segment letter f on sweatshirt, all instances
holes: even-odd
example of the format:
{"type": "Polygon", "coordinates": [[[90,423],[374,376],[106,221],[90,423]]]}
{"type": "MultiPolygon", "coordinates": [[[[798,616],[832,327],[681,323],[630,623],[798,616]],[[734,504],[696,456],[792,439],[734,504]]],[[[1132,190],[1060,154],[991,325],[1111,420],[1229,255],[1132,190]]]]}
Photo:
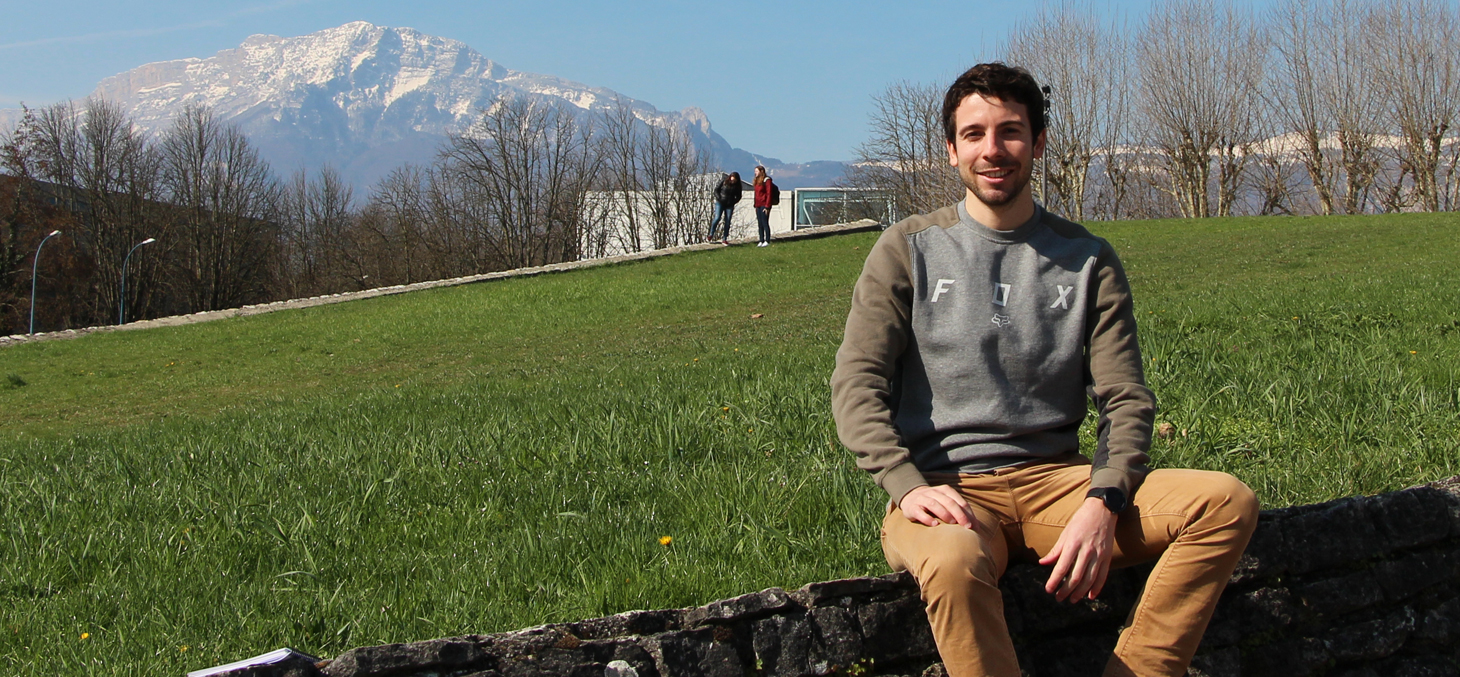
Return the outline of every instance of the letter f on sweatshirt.
{"type": "Polygon", "coordinates": [[[957,281],[953,279],[939,279],[936,284],[932,295],[929,302],[936,303],[941,295],[949,290],[952,284],[957,281]]]}

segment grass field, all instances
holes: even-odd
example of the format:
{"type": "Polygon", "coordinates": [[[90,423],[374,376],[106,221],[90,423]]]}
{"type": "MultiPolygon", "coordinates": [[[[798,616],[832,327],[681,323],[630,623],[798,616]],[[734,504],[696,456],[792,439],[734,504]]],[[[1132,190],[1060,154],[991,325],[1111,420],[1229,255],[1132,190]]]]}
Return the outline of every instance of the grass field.
{"type": "MultiPolygon", "coordinates": [[[[886,572],[875,537],[883,497],[834,440],[826,383],[855,277],[875,233],[681,255],[630,265],[424,292],[175,328],[105,334],[0,349],[0,674],[172,675],[286,645],[327,656],[360,645],[493,631],[633,609],[688,605],[771,586],[886,572]]],[[[1152,450],[1158,465],[1225,469],[1252,485],[1268,508],[1393,489],[1460,473],[1460,230],[1452,214],[1344,218],[1284,218],[1094,224],[1117,247],[1133,280],[1150,380],[1174,434],[1152,450]]]]}

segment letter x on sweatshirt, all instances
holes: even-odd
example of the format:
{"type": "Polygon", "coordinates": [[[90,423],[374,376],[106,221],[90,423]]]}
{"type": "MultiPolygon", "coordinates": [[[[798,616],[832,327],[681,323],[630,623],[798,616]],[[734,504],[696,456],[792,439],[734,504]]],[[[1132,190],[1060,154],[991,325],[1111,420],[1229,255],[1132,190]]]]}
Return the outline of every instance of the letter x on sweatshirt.
{"type": "Polygon", "coordinates": [[[1097,409],[1097,445],[1092,457],[1092,487],[1117,487],[1131,498],[1146,474],[1156,401],[1145,384],[1129,285],[1113,247],[1081,226],[1037,208],[1032,220],[1011,231],[994,230],[970,218],[962,202],[930,214],[911,217],[887,229],[872,249],[854,289],[851,308],[831,381],[833,412],[841,441],[895,502],[927,481],[922,473],[977,473],[1079,451],[1078,431],[1086,415],[1088,396],[1097,409]]]}

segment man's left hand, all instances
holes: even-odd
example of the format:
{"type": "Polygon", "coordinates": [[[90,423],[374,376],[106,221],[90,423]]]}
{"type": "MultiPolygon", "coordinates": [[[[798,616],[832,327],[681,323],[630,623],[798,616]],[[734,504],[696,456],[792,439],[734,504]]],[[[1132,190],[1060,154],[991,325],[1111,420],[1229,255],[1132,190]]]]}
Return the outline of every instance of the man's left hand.
{"type": "Polygon", "coordinates": [[[1109,511],[1100,498],[1087,498],[1066,525],[1055,545],[1047,555],[1038,561],[1042,565],[1054,565],[1054,569],[1045,587],[1046,591],[1055,595],[1057,600],[1062,602],[1068,599],[1072,603],[1087,598],[1092,600],[1097,597],[1106,581],[1113,552],[1113,540],[1117,516],[1109,511]]]}

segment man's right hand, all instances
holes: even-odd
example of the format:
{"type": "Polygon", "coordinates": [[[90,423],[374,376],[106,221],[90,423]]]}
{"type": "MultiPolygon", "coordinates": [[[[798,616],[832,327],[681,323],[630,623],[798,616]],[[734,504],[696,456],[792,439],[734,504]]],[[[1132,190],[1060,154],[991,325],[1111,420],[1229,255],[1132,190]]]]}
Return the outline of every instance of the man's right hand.
{"type": "Polygon", "coordinates": [[[941,523],[954,524],[970,529],[974,528],[977,522],[976,518],[966,501],[953,487],[946,485],[929,486],[925,485],[908,492],[901,500],[899,507],[906,518],[910,521],[931,527],[941,523]]]}

